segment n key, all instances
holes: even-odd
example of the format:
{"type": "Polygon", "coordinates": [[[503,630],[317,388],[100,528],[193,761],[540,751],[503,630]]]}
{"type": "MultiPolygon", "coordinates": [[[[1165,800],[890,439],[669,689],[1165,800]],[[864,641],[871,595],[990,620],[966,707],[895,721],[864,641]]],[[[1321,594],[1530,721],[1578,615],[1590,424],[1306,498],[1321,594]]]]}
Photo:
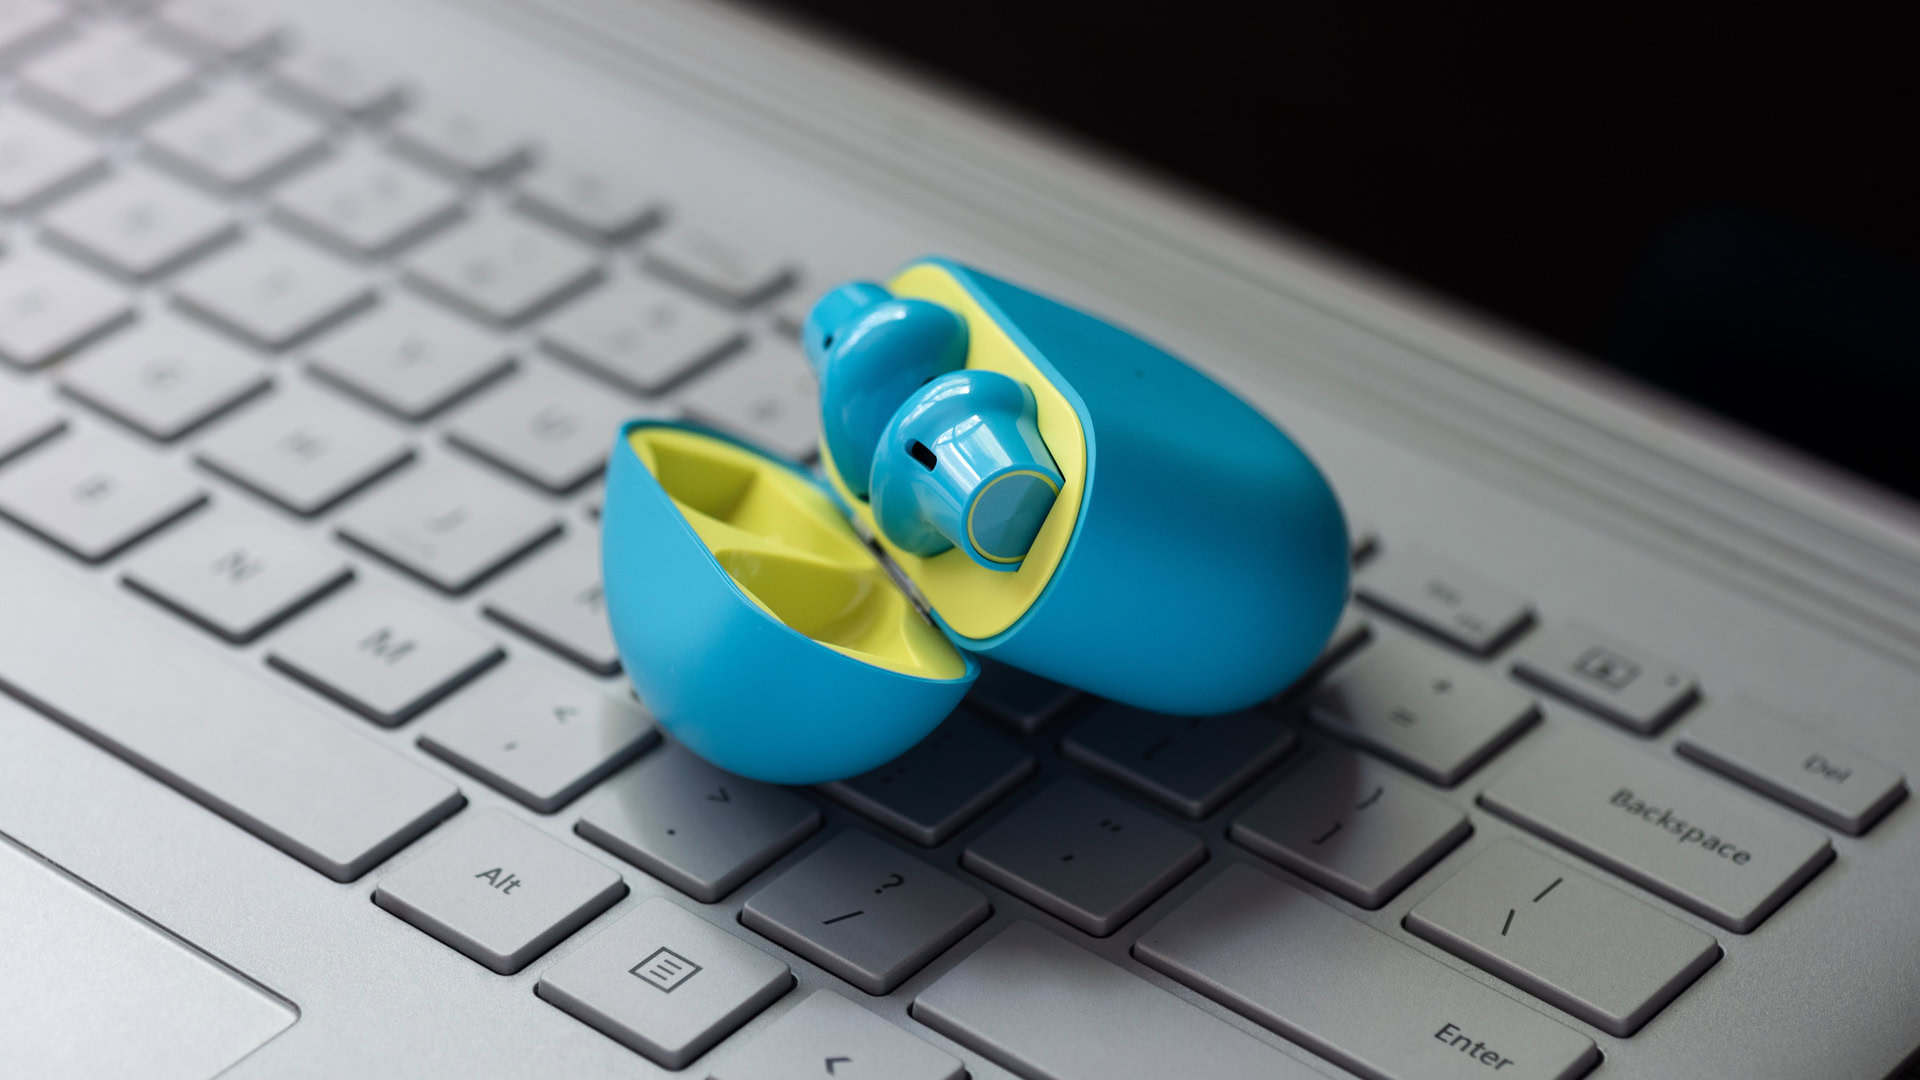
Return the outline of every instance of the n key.
{"type": "Polygon", "coordinates": [[[351,578],[351,569],[338,555],[258,515],[218,506],[140,553],[126,572],[127,585],[235,644],[249,642],[351,578]]]}

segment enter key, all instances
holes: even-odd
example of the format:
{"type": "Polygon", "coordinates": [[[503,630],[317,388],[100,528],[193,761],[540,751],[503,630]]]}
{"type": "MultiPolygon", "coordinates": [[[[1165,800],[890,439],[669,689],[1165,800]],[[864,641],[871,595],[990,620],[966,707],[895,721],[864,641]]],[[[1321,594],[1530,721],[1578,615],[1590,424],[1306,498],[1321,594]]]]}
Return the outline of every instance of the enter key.
{"type": "Polygon", "coordinates": [[[1414,907],[1403,924],[1415,934],[1617,1037],[1632,1035],[1718,960],[1722,952],[1714,938],[1631,896],[1517,842],[1508,839],[1486,850],[1414,907]]]}

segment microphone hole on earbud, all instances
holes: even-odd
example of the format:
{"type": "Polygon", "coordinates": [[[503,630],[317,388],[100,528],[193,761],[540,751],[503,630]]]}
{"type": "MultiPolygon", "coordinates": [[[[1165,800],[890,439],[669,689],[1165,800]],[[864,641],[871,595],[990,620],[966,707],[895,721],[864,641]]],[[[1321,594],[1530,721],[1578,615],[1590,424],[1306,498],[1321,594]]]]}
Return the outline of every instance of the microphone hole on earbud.
{"type": "Polygon", "coordinates": [[[916,440],[910,443],[908,448],[910,455],[926,469],[932,471],[936,468],[938,460],[934,452],[921,442],[916,440]]]}
{"type": "Polygon", "coordinates": [[[835,339],[835,334],[829,333],[822,339],[822,348],[825,349],[831,348],[835,339]]]}

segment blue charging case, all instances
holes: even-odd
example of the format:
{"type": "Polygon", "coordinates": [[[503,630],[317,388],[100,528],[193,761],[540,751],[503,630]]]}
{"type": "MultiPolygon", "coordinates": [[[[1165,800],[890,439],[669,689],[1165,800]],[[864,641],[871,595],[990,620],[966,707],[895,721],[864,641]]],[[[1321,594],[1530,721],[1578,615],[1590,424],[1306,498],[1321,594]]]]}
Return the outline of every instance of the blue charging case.
{"type": "Polygon", "coordinates": [[[958,549],[923,558],[893,547],[875,528],[869,504],[851,495],[824,445],[819,477],[738,439],[691,424],[641,420],[625,426],[611,451],[602,526],[603,581],[613,635],[634,687],[661,724],[694,753],[733,773],[776,783],[815,783],[855,776],[902,753],[945,719],[978,675],[978,655],[1141,709],[1180,714],[1224,713],[1262,703],[1296,679],[1322,651],[1348,596],[1348,531],[1335,493],[1315,464],[1273,424],[1218,384],[1151,343],[1084,312],[944,259],[911,263],[887,283],[894,294],[947,305],[969,324],[967,367],[1005,372],[1035,391],[1040,433],[1066,482],[1026,558],[1012,573],[979,566],[958,549]]]}

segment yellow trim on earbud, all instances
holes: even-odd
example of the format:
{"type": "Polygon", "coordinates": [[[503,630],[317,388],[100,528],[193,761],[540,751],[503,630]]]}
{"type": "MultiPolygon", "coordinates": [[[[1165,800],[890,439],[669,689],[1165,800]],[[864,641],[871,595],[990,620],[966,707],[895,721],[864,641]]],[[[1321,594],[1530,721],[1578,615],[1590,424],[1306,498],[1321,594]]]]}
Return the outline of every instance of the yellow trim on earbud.
{"type": "MultiPolygon", "coordinates": [[[[1051,488],[1057,498],[1060,489],[1051,477],[1033,470],[1011,470],[993,478],[975,495],[972,506],[977,509],[980,501],[991,488],[1007,478],[1017,476],[1030,476],[1041,480],[1051,488]]],[[[1002,564],[1011,564],[1021,562],[1026,556],[1004,558],[986,551],[978,542],[973,529],[974,510],[969,510],[966,526],[968,541],[980,556],[990,561],[1002,564]]]]}
{"type": "Polygon", "coordinates": [[[942,304],[964,317],[969,329],[967,368],[996,371],[1026,384],[1036,396],[1038,430],[1064,480],[1053,507],[1025,558],[1012,572],[984,567],[957,548],[923,559],[888,542],[878,530],[869,503],[850,494],[823,441],[820,450],[824,474],[837,493],[950,628],[963,638],[986,639],[1005,631],[1031,608],[1055,571],[1076,528],[1086,473],[1086,437],[1074,408],[952,274],[939,264],[919,263],[903,270],[887,284],[895,296],[919,298],[942,304]]]}

